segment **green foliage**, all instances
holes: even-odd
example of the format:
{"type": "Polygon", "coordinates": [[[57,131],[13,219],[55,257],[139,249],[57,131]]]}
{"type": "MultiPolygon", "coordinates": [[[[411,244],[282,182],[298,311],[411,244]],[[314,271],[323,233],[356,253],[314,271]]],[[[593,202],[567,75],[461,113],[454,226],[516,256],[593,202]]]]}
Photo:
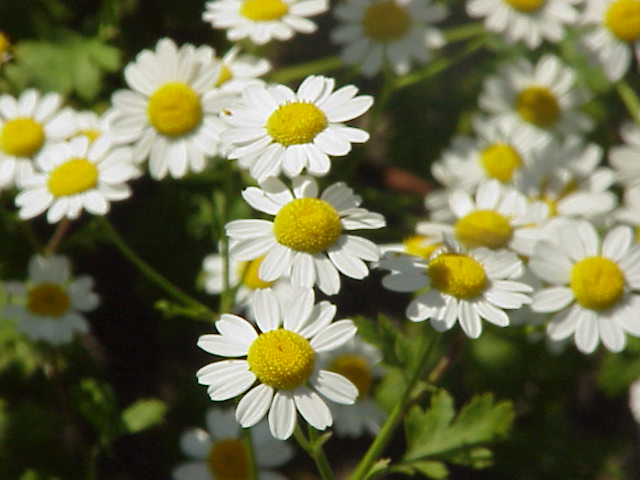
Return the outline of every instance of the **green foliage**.
{"type": "Polygon", "coordinates": [[[627,347],[623,352],[617,353],[610,353],[606,354],[600,368],[598,375],[598,383],[601,389],[611,396],[621,395],[625,393],[631,383],[640,378],[640,340],[630,336],[627,347]]]}
{"type": "Polygon", "coordinates": [[[151,398],[149,399],[142,399],[135,402],[126,408],[121,415],[122,423],[128,433],[137,433],[157,425],[163,421],[167,410],[166,404],[160,400],[151,398]]]}
{"type": "Polygon", "coordinates": [[[103,86],[103,78],[106,73],[114,72],[119,69],[121,62],[119,50],[96,37],[87,37],[68,30],[58,30],[53,41],[27,40],[18,43],[15,47],[15,61],[6,67],[6,76],[21,89],[31,86],[47,91],[56,91],[66,95],[75,95],[87,102],[95,100],[103,86]]]}
{"type": "Polygon", "coordinates": [[[92,378],[84,378],[76,387],[73,392],[74,402],[79,412],[95,429],[100,439],[101,443],[107,444],[117,436],[120,431],[120,420],[116,402],[116,397],[111,387],[105,382],[92,378]]]}
{"type": "Polygon", "coordinates": [[[513,404],[508,401],[496,402],[492,394],[485,394],[473,397],[456,415],[452,396],[444,390],[440,390],[432,395],[430,407],[425,411],[417,405],[411,409],[405,419],[405,428],[408,446],[401,465],[433,478],[446,478],[446,466],[441,462],[447,462],[470,466],[474,468],[484,468],[492,464],[492,453],[484,446],[504,438],[512,426],[514,417],[513,404]]]}

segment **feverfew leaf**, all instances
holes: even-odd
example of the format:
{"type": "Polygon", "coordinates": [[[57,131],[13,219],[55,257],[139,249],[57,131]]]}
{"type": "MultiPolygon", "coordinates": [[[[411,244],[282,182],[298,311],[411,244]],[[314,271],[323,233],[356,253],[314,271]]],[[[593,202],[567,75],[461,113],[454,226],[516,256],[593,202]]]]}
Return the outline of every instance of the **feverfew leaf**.
{"type": "Polygon", "coordinates": [[[122,422],[127,433],[136,433],[154,426],[162,422],[165,416],[167,408],[166,404],[161,400],[150,398],[152,399],[142,399],[135,402],[126,408],[122,413],[122,422]]]}

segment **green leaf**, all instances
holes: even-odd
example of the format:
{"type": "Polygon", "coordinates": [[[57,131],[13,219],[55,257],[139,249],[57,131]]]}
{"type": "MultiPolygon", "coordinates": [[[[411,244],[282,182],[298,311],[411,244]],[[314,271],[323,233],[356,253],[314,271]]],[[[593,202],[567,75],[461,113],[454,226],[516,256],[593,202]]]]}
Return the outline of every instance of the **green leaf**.
{"type": "Polygon", "coordinates": [[[86,420],[91,423],[98,433],[103,443],[108,443],[119,435],[122,427],[119,417],[115,395],[110,386],[106,383],[93,378],[85,378],[76,387],[73,392],[74,401],[79,411],[86,420]]]}
{"type": "Polygon", "coordinates": [[[150,428],[159,424],[164,420],[167,409],[166,405],[162,400],[150,398],[152,399],[142,399],[135,402],[125,409],[122,413],[122,421],[127,433],[136,433],[150,428]]]}
{"type": "Polygon", "coordinates": [[[437,480],[447,478],[449,475],[449,471],[447,467],[444,463],[436,461],[423,461],[417,462],[411,464],[414,469],[419,473],[427,477],[432,478],[437,480]]]}
{"type": "Polygon", "coordinates": [[[408,448],[404,458],[405,463],[428,459],[445,460],[482,469],[491,463],[491,452],[485,448],[479,448],[505,437],[511,428],[514,417],[513,404],[508,401],[495,402],[493,394],[485,394],[473,397],[462,409],[456,417],[452,398],[445,390],[440,390],[432,396],[430,408],[425,411],[416,406],[411,409],[405,420],[405,426],[408,448]]]}
{"type": "Polygon", "coordinates": [[[621,353],[607,353],[600,367],[598,378],[598,383],[601,389],[610,396],[616,396],[625,393],[628,389],[631,383],[640,377],[640,340],[629,336],[627,348],[621,353]]]}

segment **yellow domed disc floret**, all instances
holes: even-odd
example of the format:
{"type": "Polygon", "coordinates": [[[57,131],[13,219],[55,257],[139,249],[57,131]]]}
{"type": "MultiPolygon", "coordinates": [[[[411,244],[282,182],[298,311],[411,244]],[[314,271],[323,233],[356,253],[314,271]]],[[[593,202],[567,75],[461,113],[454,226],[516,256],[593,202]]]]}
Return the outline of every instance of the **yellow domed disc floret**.
{"type": "Polygon", "coordinates": [[[586,257],[574,265],[571,272],[570,286],[578,303],[585,308],[596,310],[604,310],[614,305],[623,295],[625,282],[623,274],[618,266],[613,261],[601,256],[586,257]]]}
{"type": "Polygon", "coordinates": [[[362,21],[365,34],[369,37],[379,42],[390,42],[402,37],[409,29],[411,24],[411,19],[407,10],[392,0],[375,3],[368,7],[365,13],[362,21]]]}
{"type": "Polygon", "coordinates": [[[212,445],[207,457],[207,465],[212,477],[218,480],[249,480],[251,471],[249,454],[245,445],[241,439],[230,438],[217,441],[212,445]]]}
{"type": "Polygon", "coordinates": [[[98,170],[95,164],[84,158],[72,158],[58,166],[51,172],[47,184],[49,192],[56,197],[76,194],[90,189],[96,186],[98,177],[98,170]]]}
{"type": "Polygon", "coordinates": [[[544,4],[546,0],[507,0],[505,2],[515,9],[525,13],[533,12],[541,8],[544,4]]]}
{"type": "Polygon", "coordinates": [[[276,239],[279,243],[297,251],[301,251],[309,253],[318,253],[326,250],[338,240],[342,231],[342,226],[339,215],[330,204],[322,200],[314,198],[303,198],[293,200],[280,209],[275,218],[273,230],[276,239]]]}
{"type": "Polygon", "coordinates": [[[237,268],[237,274],[244,286],[252,290],[268,288],[274,284],[274,282],[269,282],[261,280],[258,275],[260,265],[264,259],[264,256],[263,256],[248,262],[239,262],[237,268]]]}
{"type": "Polygon", "coordinates": [[[352,382],[357,387],[359,394],[359,398],[365,397],[369,393],[373,380],[372,371],[367,359],[360,355],[346,353],[335,357],[329,364],[327,370],[340,374],[352,382]]]}
{"type": "Polygon", "coordinates": [[[45,140],[45,134],[42,125],[30,118],[16,118],[8,121],[3,125],[0,137],[0,146],[3,152],[9,155],[20,157],[31,157],[40,150],[45,140]]]}
{"type": "Polygon", "coordinates": [[[516,110],[522,119],[539,127],[544,128],[552,126],[558,119],[560,115],[560,106],[555,95],[547,87],[532,86],[521,91],[516,98],[516,110]]]}
{"type": "Polygon", "coordinates": [[[616,37],[625,42],[634,42],[640,38],[640,0],[616,0],[609,5],[606,11],[604,22],[606,26],[616,37]]]}
{"type": "Polygon", "coordinates": [[[288,6],[283,0],[244,0],[240,8],[240,14],[245,17],[256,22],[263,21],[271,21],[279,19],[288,13],[288,6]]]}
{"type": "Polygon", "coordinates": [[[266,129],[274,142],[287,146],[309,143],[313,141],[316,136],[326,128],[328,123],[325,114],[317,107],[313,103],[299,102],[293,102],[281,106],[270,115],[266,123],[266,129]]]}
{"type": "Polygon", "coordinates": [[[514,148],[507,144],[503,143],[495,143],[483,149],[480,155],[480,163],[488,177],[498,180],[504,183],[511,181],[513,177],[514,172],[521,166],[522,162],[520,155],[514,148]]]}
{"type": "Polygon", "coordinates": [[[249,370],[255,374],[259,381],[274,388],[286,390],[291,390],[305,383],[313,371],[315,360],[315,353],[308,340],[294,332],[283,329],[269,331],[261,334],[254,340],[249,349],[247,359],[249,366],[249,370]]]}
{"type": "Polygon", "coordinates": [[[495,249],[507,246],[512,237],[513,231],[507,218],[500,214],[492,210],[476,210],[459,219],[454,226],[456,239],[468,248],[485,247],[495,249]]]}
{"type": "Polygon", "coordinates": [[[461,299],[468,299],[476,297],[482,293],[486,287],[488,282],[486,274],[484,269],[480,263],[471,257],[463,254],[445,253],[430,261],[427,269],[431,282],[431,286],[441,292],[455,297],[461,299]]]}
{"type": "Polygon", "coordinates": [[[59,285],[51,283],[41,283],[29,289],[27,297],[27,308],[31,313],[42,316],[59,317],[68,311],[70,304],[70,299],[65,290],[59,285]]]}
{"type": "Polygon", "coordinates": [[[202,116],[201,102],[198,95],[189,85],[179,82],[170,82],[157,89],[148,99],[147,114],[150,124],[161,134],[172,137],[180,136],[190,132],[201,122],[202,116]]]}

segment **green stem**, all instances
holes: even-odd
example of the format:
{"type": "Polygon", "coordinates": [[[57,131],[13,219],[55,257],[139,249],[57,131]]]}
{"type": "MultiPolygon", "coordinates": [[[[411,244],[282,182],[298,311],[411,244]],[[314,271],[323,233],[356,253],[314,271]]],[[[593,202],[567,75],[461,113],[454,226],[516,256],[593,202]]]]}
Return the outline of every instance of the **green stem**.
{"type": "Polygon", "coordinates": [[[61,242],[68,230],[71,224],[71,220],[69,218],[65,218],[59,222],[54,233],[44,249],[44,254],[48,256],[54,254],[59,246],[61,242]]]}
{"type": "Polygon", "coordinates": [[[294,431],[294,437],[300,445],[314,461],[318,471],[322,480],[335,480],[335,476],[331,468],[322,446],[316,442],[315,431],[310,427],[310,434],[315,438],[308,440],[298,425],[297,424],[294,431]]]}
{"type": "Polygon", "coordinates": [[[474,22],[453,27],[443,31],[447,44],[475,37],[479,35],[483,35],[487,32],[484,26],[481,22],[474,22]]]}
{"type": "Polygon", "coordinates": [[[254,448],[253,441],[250,428],[242,428],[241,431],[242,438],[245,445],[247,449],[249,455],[250,469],[250,480],[257,480],[257,467],[254,448]]]}
{"type": "Polygon", "coordinates": [[[208,317],[210,321],[216,314],[203,304],[185,293],[153,268],[128,246],[123,238],[116,230],[106,217],[103,216],[98,218],[105,232],[106,232],[112,242],[119,250],[127,260],[128,260],[146,277],[157,286],[177,300],[192,308],[203,317],[208,317]]]}
{"type": "Polygon", "coordinates": [[[339,69],[344,65],[342,60],[336,56],[331,56],[280,69],[270,74],[269,78],[272,82],[281,83],[285,83],[305,77],[309,75],[323,73],[339,69]]]}
{"type": "Polygon", "coordinates": [[[618,93],[626,107],[629,113],[637,124],[640,124],[640,100],[635,92],[628,83],[624,79],[616,84],[616,88],[618,93]]]}
{"type": "Polygon", "coordinates": [[[349,480],[362,480],[366,478],[371,468],[380,456],[390,440],[395,430],[398,425],[407,406],[411,400],[413,391],[416,385],[424,373],[428,365],[427,361],[437,337],[433,337],[433,339],[423,337],[423,341],[414,370],[409,378],[409,381],[400,401],[395,405],[375,438],[349,478],[349,480]]]}

